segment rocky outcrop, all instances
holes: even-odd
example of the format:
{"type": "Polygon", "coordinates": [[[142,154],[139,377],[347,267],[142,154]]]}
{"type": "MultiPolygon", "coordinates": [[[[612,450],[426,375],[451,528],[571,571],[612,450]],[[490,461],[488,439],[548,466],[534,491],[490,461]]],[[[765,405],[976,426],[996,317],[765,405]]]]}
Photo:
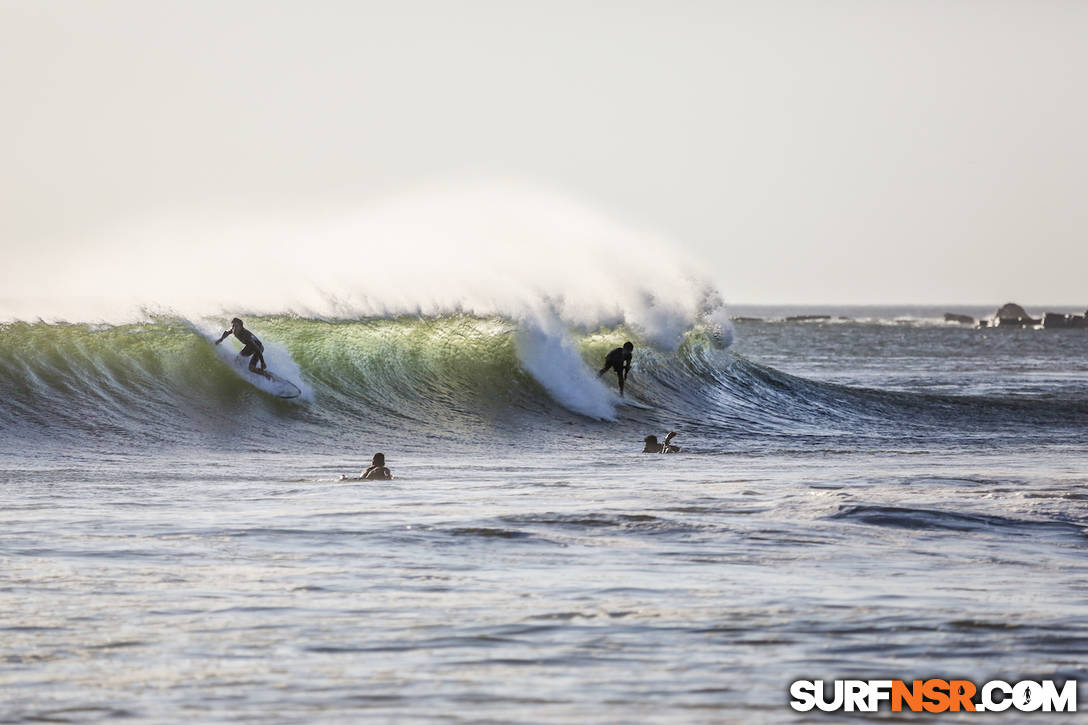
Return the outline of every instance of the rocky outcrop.
{"type": "Polygon", "coordinates": [[[799,322],[822,321],[826,321],[831,319],[831,315],[820,315],[812,314],[810,315],[801,315],[789,316],[785,318],[785,322],[799,322]]]}
{"type": "Polygon", "coordinates": [[[1030,317],[1023,307],[1015,303],[1010,302],[1003,305],[997,310],[994,316],[996,318],[1007,318],[1011,319],[1018,318],[1026,318],[1030,317]]]}
{"type": "Polygon", "coordinates": [[[1046,329],[1088,329],[1088,319],[1083,315],[1069,315],[1060,313],[1048,312],[1044,314],[1042,325],[1046,329]]]}
{"type": "Polygon", "coordinates": [[[1003,305],[998,309],[993,318],[992,325],[996,327],[1033,327],[1041,324],[1041,319],[1033,318],[1019,305],[1011,302],[1003,305]]]}
{"type": "Polygon", "coordinates": [[[975,319],[971,316],[946,312],[944,315],[944,322],[954,322],[965,325],[975,325],[975,319]]]}

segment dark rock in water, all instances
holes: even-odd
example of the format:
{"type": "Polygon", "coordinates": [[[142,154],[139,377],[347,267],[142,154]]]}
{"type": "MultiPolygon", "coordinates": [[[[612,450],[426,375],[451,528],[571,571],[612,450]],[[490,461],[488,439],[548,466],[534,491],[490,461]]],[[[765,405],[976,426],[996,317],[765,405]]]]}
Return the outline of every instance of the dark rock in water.
{"type": "Polygon", "coordinates": [[[1088,329],[1088,320],[1086,316],[1076,315],[1068,315],[1060,313],[1047,312],[1044,315],[1042,324],[1045,329],[1088,329]]]}
{"type": "Polygon", "coordinates": [[[997,319],[995,326],[1001,328],[1021,328],[1038,326],[1041,322],[1041,319],[1027,317],[1013,318],[1002,317],[997,319]]]}
{"type": "Polygon", "coordinates": [[[999,319],[1004,318],[1014,319],[1017,318],[1029,318],[1028,313],[1019,304],[1009,302],[1003,305],[996,311],[994,317],[999,319]]]}
{"type": "Polygon", "coordinates": [[[966,325],[974,325],[975,321],[973,317],[966,315],[951,313],[944,313],[944,322],[954,322],[966,325]]]}
{"type": "Polygon", "coordinates": [[[1007,303],[998,309],[994,316],[994,321],[993,326],[998,327],[1014,327],[1019,328],[1036,326],[1041,324],[1041,320],[1036,318],[1031,318],[1025,310],[1020,305],[1013,303],[1007,303]]]}
{"type": "Polygon", "coordinates": [[[790,316],[785,318],[785,321],[790,322],[826,321],[831,319],[831,315],[800,315],[796,316],[790,316]]]}
{"type": "Polygon", "coordinates": [[[732,317],[730,321],[739,322],[764,322],[764,318],[754,317],[732,317]]]}

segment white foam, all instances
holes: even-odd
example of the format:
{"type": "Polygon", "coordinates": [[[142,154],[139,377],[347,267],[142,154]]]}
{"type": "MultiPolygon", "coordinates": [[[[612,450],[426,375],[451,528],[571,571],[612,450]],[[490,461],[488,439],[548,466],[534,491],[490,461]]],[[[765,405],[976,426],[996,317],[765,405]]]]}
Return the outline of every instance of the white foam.
{"type": "Polygon", "coordinates": [[[619,398],[585,365],[574,344],[556,317],[543,313],[532,318],[522,319],[516,337],[517,354],[522,365],[548,392],[555,401],[569,410],[589,417],[606,420],[615,420],[615,409],[619,398]]]}
{"type": "Polygon", "coordinates": [[[393,198],[371,202],[356,211],[303,217],[263,213],[252,218],[208,220],[195,213],[154,219],[81,240],[83,252],[73,252],[62,267],[44,253],[41,259],[19,259],[0,305],[0,318],[123,322],[146,319],[151,310],[196,320],[200,317],[294,313],[304,316],[346,318],[460,313],[516,319],[546,303],[569,326],[591,329],[623,323],[657,346],[675,348],[685,331],[706,312],[709,285],[694,262],[659,237],[628,228],[600,212],[550,192],[509,183],[459,183],[416,188],[393,198]]]}
{"type": "Polygon", "coordinates": [[[702,318],[708,332],[719,346],[724,349],[731,346],[735,338],[735,328],[725,307],[718,305],[705,311],[702,318]]]}
{"type": "MultiPolygon", "coordinates": [[[[300,368],[284,345],[263,338],[264,351],[263,355],[269,371],[278,377],[288,381],[299,389],[301,395],[296,399],[311,402],[315,399],[312,387],[303,380],[300,368]]],[[[244,380],[264,391],[274,395],[282,395],[284,388],[281,384],[250,372],[248,368],[250,358],[243,358],[238,354],[240,347],[233,337],[229,337],[218,345],[214,345],[217,356],[229,365],[244,380]]],[[[212,345],[221,333],[215,329],[212,323],[204,322],[197,328],[212,345]]]]}
{"type": "Polygon", "coordinates": [[[312,387],[303,379],[301,369],[283,344],[265,339],[261,341],[264,346],[264,357],[270,372],[281,378],[288,380],[299,389],[301,393],[298,399],[309,402],[314,401],[314,393],[312,387]]]}

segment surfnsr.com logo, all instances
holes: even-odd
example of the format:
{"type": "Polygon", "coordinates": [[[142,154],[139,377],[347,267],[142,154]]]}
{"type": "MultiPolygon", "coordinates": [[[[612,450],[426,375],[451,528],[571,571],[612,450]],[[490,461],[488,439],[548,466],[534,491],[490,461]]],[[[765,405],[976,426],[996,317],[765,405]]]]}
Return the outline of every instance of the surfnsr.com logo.
{"type": "Polygon", "coordinates": [[[911,711],[932,713],[955,712],[1001,712],[1011,708],[1023,712],[1077,712],[1077,680],[1068,680],[1059,688],[1052,680],[1034,681],[1026,680],[1014,683],[997,680],[986,682],[980,687],[967,680],[927,679],[908,682],[900,680],[835,680],[826,687],[823,680],[797,680],[790,685],[790,706],[797,711],[806,712],[815,708],[822,711],[877,712],[886,702],[893,712],[911,711]]]}

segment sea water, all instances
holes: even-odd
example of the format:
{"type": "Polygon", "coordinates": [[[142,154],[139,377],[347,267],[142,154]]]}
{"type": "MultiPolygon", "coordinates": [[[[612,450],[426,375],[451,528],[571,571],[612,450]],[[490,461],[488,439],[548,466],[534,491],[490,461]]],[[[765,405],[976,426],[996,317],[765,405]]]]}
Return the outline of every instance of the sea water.
{"type": "Polygon", "coordinates": [[[622,327],[548,333],[502,317],[443,316],[342,319],[267,316],[246,320],[271,349],[270,364],[296,370],[305,399],[284,402],[257,389],[215,355],[201,321],[164,317],[117,325],[14,323],[0,327],[0,722],[361,722],[661,723],[790,722],[810,717],[789,709],[789,684],[796,679],[1088,679],[1088,482],[1084,453],[1088,405],[1088,335],[1083,331],[978,329],[942,322],[940,308],[830,308],[830,321],[788,322],[784,318],[824,309],[736,308],[732,331],[694,326],[672,347],[622,327]],[[630,338],[637,346],[625,402],[614,395],[615,376],[594,377],[605,353],[630,338]],[[672,456],[641,454],[643,436],[673,431],[686,453],[672,456]],[[379,450],[397,478],[389,482],[340,481],[366,467],[379,450]]]}

